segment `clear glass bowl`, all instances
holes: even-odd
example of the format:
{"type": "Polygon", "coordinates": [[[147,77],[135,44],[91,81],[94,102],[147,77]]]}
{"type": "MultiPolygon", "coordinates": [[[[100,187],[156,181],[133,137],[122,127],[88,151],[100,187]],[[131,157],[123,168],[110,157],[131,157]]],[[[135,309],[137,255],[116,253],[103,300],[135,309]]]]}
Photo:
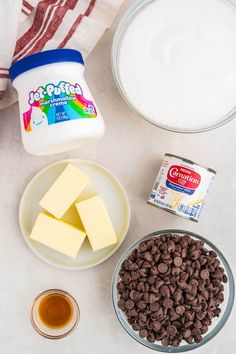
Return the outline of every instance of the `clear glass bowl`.
{"type": "Polygon", "coordinates": [[[162,352],[175,353],[186,352],[201,347],[215,337],[223,327],[228,319],[232,309],[234,300],[235,292],[234,280],[232,272],[229,265],[221,252],[213,243],[201,236],[192,232],[174,229],[168,229],[154,232],[137,241],[127,249],[120,259],[113,273],[112,286],[112,301],[115,313],[122,326],[131,337],[141,344],[151,349],[162,352]],[[199,343],[187,344],[186,342],[182,341],[179,347],[175,347],[171,346],[165,347],[160,344],[160,342],[151,343],[146,340],[139,337],[138,332],[134,331],[127,321],[126,317],[123,311],[118,308],[117,303],[119,299],[117,288],[117,284],[120,279],[119,274],[122,263],[135,248],[137,248],[140,243],[153,237],[156,237],[168,233],[174,233],[180,235],[188,234],[195,239],[204,241],[207,249],[215,251],[221,263],[221,267],[223,267],[228,278],[228,282],[223,286],[225,287],[224,294],[225,298],[223,303],[221,305],[221,313],[219,318],[215,317],[213,320],[208,332],[203,335],[203,340],[199,343]]]}
{"type": "MultiPolygon", "coordinates": [[[[236,117],[236,107],[232,107],[232,110],[219,120],[212,125],[191,129],[179,129],[171,126],[159,124],[151,117],[146,115],[140,111],[138,107],[133,104],[126,93],[121,80],[119,69],[119,55],[123,37],[129,25],[133,20],[137,13],[141,11],[146,6],[151,2],[157,0],[134,0],[131,4],[121,19],[117,27],[113,40],[111,55],[112,70],[115,82],[121,95],[131,109],[135,112],[141,117],[150,123],[156,126],[165,130],[181,133],[197,133],[211,130],[221,126],[227,123],[236,117]]],[[[230,5],[235,7],[236,6],[232,1],[228,0],[230,5]]]]}
{"type": "Polygon", "coordinates": [[[44,291],[37,296],[34,300],[31,309],[30,313],[30,317],[31,323],[36,332],[37,332],[44,337],[50,339],[60,339],[65,337],[75,330],[78,325],[80,317],[80,312],[79,307],[75,299],[68,293],[62,290],[56,289],[50,289],[45,291],[44,291]],[[70,321],[66,325],[61,328],[57,329],[48,328],[41,322],[38,309],[41,302],[46,296],[51,295],[56,295],[60,295],[64,297],[68,300],[72,307],[72,316],[70,321]]]}

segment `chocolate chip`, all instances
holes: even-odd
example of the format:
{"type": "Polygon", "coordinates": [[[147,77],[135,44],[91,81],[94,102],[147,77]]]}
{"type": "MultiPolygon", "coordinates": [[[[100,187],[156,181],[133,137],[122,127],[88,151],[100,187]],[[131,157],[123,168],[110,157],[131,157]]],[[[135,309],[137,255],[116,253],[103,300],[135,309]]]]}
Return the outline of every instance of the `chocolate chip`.
{"type": "Polygon", "coordinates": [[[163,317],[163,310],[164,309],[160,308],[159,309],[157,312],[157,316],[159,319],[163,317]]]}
{"type": "Polygon", "coordinates": [[[154,285],[153,284],[150,288],[150,291],[153,293],[157,294],[159,292],[157,287],[154,285]]]}
{"type": "Polygon", "coordinates": [[[200,250],[193,250],[190,255],[191,259],[194,260],[198,259],[200,256],[200,250]]]}
{"type": "Polygon", "coordinates": [[[161,344],[164,346],[168,346],[170,342],[170,339],[168,337],[164,337],[163,339],[162,337],[161,344]]]}
{"type": "Polygon", "coordinates": [[[202,340],[202,336],[200,335],[196,336],[195,335],[194,339],[196,343],[200,343],[202,340]]]}
{"type": "Polygon", "coordinates": [[[149,303],[151,304],[155,303],[158,299],[158,297],[154,294],[150,294],[149,297],[149,303]]]}
{"type": "Polygon", "coordinates": [[[143,299],[145,303],[147,303],[149,299],[149,295],[148,292],[145,292],[142,297],[142,299],[143,299]]]}
{"type": "Polygon", "coordinates": [[[144,259],[149,262],[151,262],[153,259],[153,257],[151,253],[150,252],[146,252],[144,255],[144,259]]]}
{"type": "Polygon", "coordinates": [[[161,255],[162,254],[158,253],[153,256],[155,263],[157,263],[160,259],[161,255]]]}
{"type": "Polygon", "coordinates": [[[183,332],[183,336],[185,339],[190,337],[192,333],[190,329],[185,329],[183,332]]]}
{"type": "Polygon", "coordinates": [[[125,272],[123,278],[124,283],[127,284],[131,281],[131,276],[129,272],[125,272]]]}
{"type": "Polygon", "coordinates": [[[158,274],[158,270],[157,266],[152,266],[151,270],[150,268],[150,273],[151,275],[156,276],[158,274]]]}
{"type": "Polygon", "coordinates": [[[159,331],[160,330],[162,325],[161,326],[161,322],[157,321],[152,321],[150,327],[151,325],[151,328],[155,331],[159,331]]]}
{"type": "Polygon", "coordinates": [[[143,313],[139,313],[138,316],[141,321],[146,322],[147,320],[147,316],[143,313]]]}
{"type": "Polygon", "coordinates": [[[185,314],[184,314],[187,319],[191,321],[194,319],[195,315],[196,314],[192,311],[186,311],[185,314]]]}
{"type": "Polygon", "coordinates": [[[175,267],[174,266],[171,270],[172,275],[177,276],[181,271],[179,268],[175,267]]]}
{"type": "Polygon", "coordinates": [[[167,241],[167,249],[169,253],[171,253],[175,251],[175,245],[174,241],[170,239],[170,240],[167,241]]]}
{"type": "Polygon", "coordinates": [[[168,267],[167,264],[163,263],[160,263],[158,266],[158,271],[161,273],[165,273],[168,271],[168,267]]]}
{"type": "Polygon", "coordinates": [[[172,307],[173,305],[173,301],[169,298],[165,299],[163,302],[163,306],[168,309],[172,307]]]}
{"type": "Polygon", "coordinates": [[[228,280],[226,274],[223,274],[222,282],[223,281],[225,283],[227,283],[228,280]]]}
{"type": "Polygon", "coordinates": [[[184,237],[182,237],[179,242],[180,245],[184,248],[186,248],[188,245],[188,240],[184,237]]]}
{"type": "Polygon", "coordinates": [[[135,322],[135,318],[133,317],[128,317],[128,319],[127,320],[130,325],[133,325],[135,322]]]}
{"type": "Polygon", "coordinates": [[[147,269],[152,267],[151,263],[147,261],[144,261],[142,265],[143,268],[147,269]]]}
{"type": "Polygon", "coordinates": [[[145,322],[140,319],[138,321],[139,326],[142,327],[146,327],[146,322],[145,322]]]}
{"type": "Polygon", "coordinates": [[[127,310],[127,315],[130,317],[136,317],[138,315],[138,311],[137,313],[136,309],[132,308],[134,309],[127,310]]]}
{"type": "Polygon", "coordinates": [[[137,302],[137,306],[140,310],[144,310],[146,307],[147,306],[145,301],[141,300],[137,302]]]}
{"type": "Polygon", "coordinates": [[[166,331],[169,336],[174,337],[176,335],[177,331],[176,327],[172,325],[168,325],[166,328],[166,331]]]}
{"type": "Polygon", "coordinates": [[[163,280],[158,279],[156,282],[156,287],[159,288],[163,285],[165,284],[163,280]]]}
{"type": "Polygon", "coordinates": [[[209,254],[212,258],[216,258],[217,256],[216,252],[212,250],[210,250],[209,254]]]}
{"type": "Polygon", "coordinates": [[[174,347],[175,347],[179,346],[180,342],[180,340],[176,338],[175,338],[171,341],[171,345],[174,347]]]}
{"type": "Polygon", "coordinates": [[[200,274],[200,277],[205,280],[209,278],[209,271],[207,269],[203,269],[200,274]]]}
{"type": "Polygon", "coordinates": [[[187,288],[187,284],[184,280],[180,279],[182,280],[178,281],[178,285],[180,289],[186,289],[187,288]]]}
{"type": "Polygon", "coordinates": [[[153,333],[149,333],[147,337],[147,339],[150,343],[154,343],[155,341],[155,335],[153,333]]]}
{"type": "Polygon", "coordinates": [[[171,258],[171,256],[167,250],[163,251],[163,253],[161,254],[161,258],[164,260],[170,260],[171,258]]]}
{"type": "Polygon", "coordinates": [[[120,299],[118,302],[118,307],[122,310],[124,311],[126,309],[125,302],[123,299],[120,299]]]}
{"type": "Polygon", "coordinates": [[[134,323],[132,326],[133,330],[136,331],[140,331],[141,328],[139,324],[138,323],[134,323]]]}
{"type": "Polygon", "coordinates": [[[188,328],[192,327],[193,323],[193,321],[185,321],[184,324],[184,328],[188,328]]]}
{"type": "Polygon", "coordinates": [[[154,244],[151,249],[151,254],[154,255],[158,253],[160,253],[160,252],[157,246],[154,244]]]}
{"type": "Polygon", "coordinates": [[[120,281],[120,282],[117,283],[117,290],[122,291],[126,288],[125,287],[124,283],[120,281]]]}
{"type": "Polygon", "coordinates": [[[150,303],[149,307],[152,312],[155,312],[159,310],[160,306],[157,302],[153,303],[150,303]]]}
{"type": "Polygon", "coordinates": [[[132,281],[137,280],[139,278],[139,274],[137,272],[133,271],[131,273],[131,277],[132,281]]]}
{"type": "Polygon", "coordinates": [[[137,290],[141,291],[142,292],[146,291],[145,290],[145,286],[144,282],[139,282],[137,285],[137,290]]]}
{"type": "Polygon", "coordinates": [[[193,338],[194,337],[190,336],[185,339],[185,340],[188,344],[192,344],[193,342],[193,338]]]}
{"type": "Polygon", "coordinates": [[[197,240],[195,243],[196,250],[197,249],[199,250],[203,248],[204,244],[204,242],[202,241],[197,240]]]}
{"type": "Polygon", "coordinates": [[[180,267],[182,264],[182,258],[179,257],[175,257],[173,263],[174,261],[174,263],[176,267],[180,267]]]}
{"type": "Polygon", "coordinates": [[[179,317],[179,315],[175,312],[174,308],[170,308],[168,312],[169,314],[170,321],[172,321],[172,322],[178,319],[179,317]]]}
{"type": "Polygon", "coordinates": [[[193,328],[192,333],[193,336],[195,337],[201,335],[201,330],[197,328],[193,328]]]}
{"type": "Polygon", "coordinates": [[[213,266],[216,268],[220,266],[220,262],[219,259],[215,259],[213,263],[213,266]]]}
{"type": "Polygon", "coordinates": [[[207,325],[203,325],[201,329],[201,334],[203,334],[207,333],[208,329],[208,326],[207,325]]]}
{"type": "Polygon", "coordinates": [[[178,303],[180,302],[182,298],[182,294],[178,292],[176,292],[173,294],[173,298],[176,304],[180,304],[178,303]]]}
{"type": "Polygon", "coordinates": [[[145,329],[141,329],[139,332],[139,336],[142,338],[146,338],[148,334],[148,331],[145,329]]]}
{"type": "Polygon", "coordinates": [[[154,285],[155,284],[156,278],[155,276],[151,276],[147,278],[147,280],[150,285],[154,285]]]}
{"type": "Polygon", "coordinates": [[[213,310],[215,316],[218,317],[219,317],[220,313],[221,313],[221,309],[219,308],[217,308],[213,310]]]}
{"type": "Polygon", "coordinates": [[[150,250],[155,243],[154,239],[149,239],[151,240],[146,241],[147,249],[150,250]]]}
{"type": "Polygon", "coordinates": [[[164,286],[161,286],[160,290],[160,294],[164,297],[165,297],[169,298],[170,296],[170,291],[167,285],[162,285],[164,286]]]}
{"type": "Polygon", "coordinates": [[[193,328],[194,326],[195,328],[199,329],[203,326],[202,325],[201,321],[197,320],[195,320],[193,324],[193,328]]]}
{"type": "Polygon", "coordinates": [[[171,323],[178,329],[182,328],[182,325],[180,321],[175,320],[171,323]]]}
{"type": "Polygon", "coordinates": [[[125,304],[126,309],[130,310],[134,308],[135,304],[133,300],[130,299],[126,301],[125,304]]]}
{"type": "Polygon", "coordinates": [[[142,253],[145,253],[147,250],[147,246],[145,242],[143,242],[139,244],[138,251],[142,253]]]}
{"type": "Polygon", "coordinates": [[[185,307],[182,305],[178,305],[180,306],[177,306],[175,310],[177,314],[182,315],[185,311],[185,307]]]}

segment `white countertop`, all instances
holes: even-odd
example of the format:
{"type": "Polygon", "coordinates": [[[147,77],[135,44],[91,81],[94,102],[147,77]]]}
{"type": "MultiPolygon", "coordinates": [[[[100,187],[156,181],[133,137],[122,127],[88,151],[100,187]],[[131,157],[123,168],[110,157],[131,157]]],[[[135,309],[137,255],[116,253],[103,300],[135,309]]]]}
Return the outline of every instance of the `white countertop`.
{"type": "MultiPolygon", "coordinates": [[[[82,148],[68,153],[46,157],[34,157],[25,152],[21,143],[17,105],[0,112],[0,204],[1,220],[0,255],[1,259],[0,276],[0,354],[50,354],[54,351],[59,354],[89,353],[98,354],[142,354],[152,352],[135,342],[126,334],[113,313],[110,294],[112,272],[120,256],[133,241],[152,231],[168,228],[179,228],[194,231],[210,239],[221,249],[235,273],[236,269],[236,197],[236,120],[220,128],[206,133],[187,135],[168,132],[155,127],[141,119],[129,109],[119,94],[112,76],[110,61],[111,43],[115,25],[105,35],[87,60],[86,71],[87,80],[106,122],[106,134],[96,146],[82,148]],[[102,164],[117,176],[123,184],[128,194],[132,214],[130,230],[125,241],[119,250],[108,261],[92,269],[83,271],[65,271],[51,267],[34,256],[25,244],[18,225],[18,208],[21,195],[28,182],[40,169],[57,160],[74,157],[94,160],[102,164]],[[150,191],[165,152],[170,152],[209,166],[218,172],[209,194],[205,209],[198,224],[175,216],[146,204],[146,198],[150,191]],[[81,320],[77,331],[63,340],[55,341],[46,340],[33,331],[29,321],[29,311],[32,300],[40,292],[46,289],[55,287],[69,291],[78,301],[81,311],[81,320]]],[[[236,317],[232,315],[220,334],[214,339],[196,352],[200,354],[232,354],[235,348],[235,339],[236,317]]]]}

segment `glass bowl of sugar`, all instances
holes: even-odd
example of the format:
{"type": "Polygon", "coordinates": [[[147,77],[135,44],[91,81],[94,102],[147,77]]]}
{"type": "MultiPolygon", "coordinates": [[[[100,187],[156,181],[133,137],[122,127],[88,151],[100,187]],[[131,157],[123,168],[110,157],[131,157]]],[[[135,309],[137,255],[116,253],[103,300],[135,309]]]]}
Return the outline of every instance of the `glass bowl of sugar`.
{"type": "Polygon", "coordinates": [[[130,107],[143,118],[156,126],[172,131],[187,133],[192,133],[206,131],[221,126],[236,117],[236,65],[235,61],[236,53],[236,2],[229,0],[136,0],[131,5],[122,18],[118,26],[114,37],[112,49],[112,67],[115,80],[121,94],[130,107]]]}

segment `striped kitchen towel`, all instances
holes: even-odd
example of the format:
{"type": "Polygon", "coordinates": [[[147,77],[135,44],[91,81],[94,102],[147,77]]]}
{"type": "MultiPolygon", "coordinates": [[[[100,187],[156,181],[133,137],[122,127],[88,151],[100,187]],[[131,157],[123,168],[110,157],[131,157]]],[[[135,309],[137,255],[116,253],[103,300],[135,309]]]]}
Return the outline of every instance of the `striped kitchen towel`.
{"type": "Polygon", "coordinates": [[[0,0],[0,108],[7,107],[17,100],[16,94],[10,83],[8,70],[11,63],[31,54],[45,50],[66,47],[80,50],[85,58],[94,47],[104,32],[111,24],[115,16],[117,10],[124,0],[26,0],[0,0]]]}

